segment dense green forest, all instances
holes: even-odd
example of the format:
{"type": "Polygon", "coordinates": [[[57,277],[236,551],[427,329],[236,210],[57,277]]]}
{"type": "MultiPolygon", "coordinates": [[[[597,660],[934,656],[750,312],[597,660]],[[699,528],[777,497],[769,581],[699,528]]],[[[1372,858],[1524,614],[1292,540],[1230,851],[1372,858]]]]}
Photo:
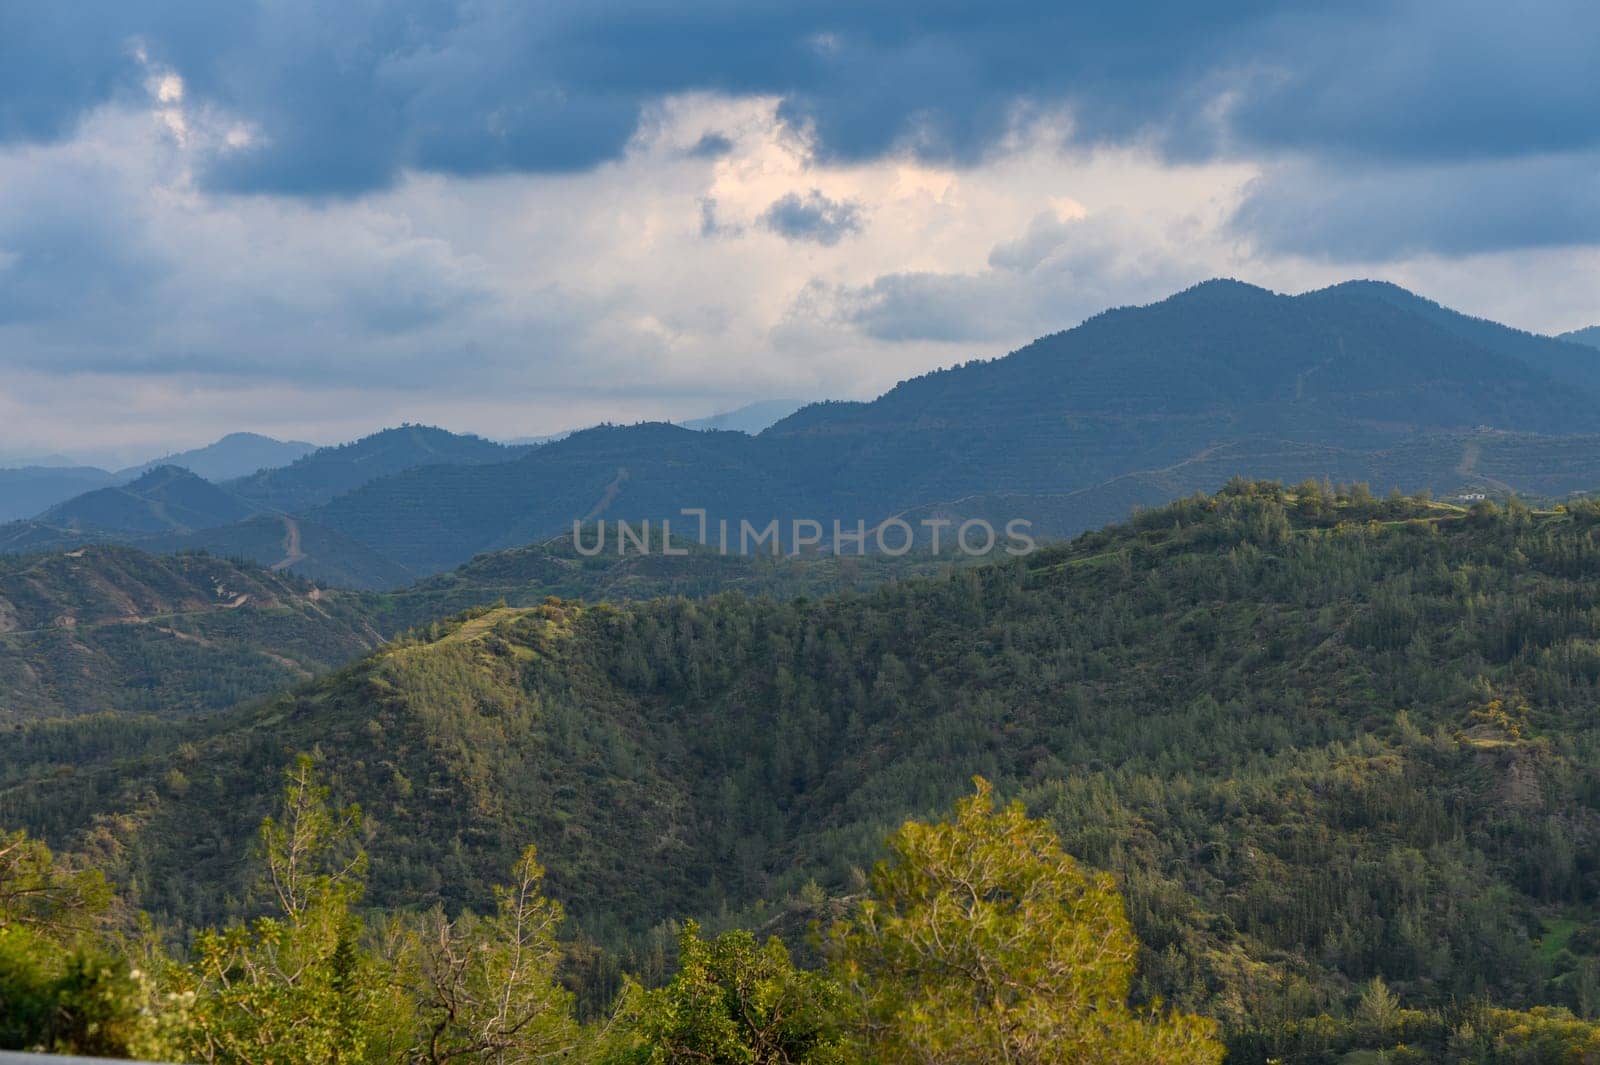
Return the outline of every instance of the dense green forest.
{"type": "Polygon", "coordinates": [[[1068,855],[1113,877],[1140,943],[1131,996],[1216,1020],[1236,1062],[1345,1060],[1581,1061],[1528,1046],[1591,1046],[1600,1005],[1600,777],[1594,704],[1600,677],[1600,508],[1448,507],[1417,499],[1239,482],[1013,562],[949,571],[860,591],[784,600],[742,593],[585,606],[565,600],[479,608],[421,629],[335,675],[238,711],[164,724],[107,716],[15,729],[0,760],[0,820],[99,868],[175,937],[250,914],[249,841],[297,752],[314,752],[340,800],[361,803],[369,867],[363,905],[403,911],[487,912],[522,843],[537,844],[550,895],[567,906],[563,975],[585,1016],[602,1015],[630,972],[652,986],[672,977],[679,920],[780,931],[802,966],[822,962],[807,927],[826,925],[863,890],[863,877],[903,818],[938,816],[981,774],[1050,825],[1068,855]]]}
{"type": "Polygon", "coordinates": [[[563,907],[547,896],[535,846],[524,849],[484,914],[431,909],[362,914],[366,867],[359,808],[333,806],[309,756],[290,766],[279,808],[261,824],[253,856],[255,920],[195,931],[185,950],[173,954],[147,921],[134,938],[102,931],[112,896],[98,871],[71,869],[23,832],[0,836],[0,1047],[247,1065],[580,1062],[608,1065],[708,1062],[946,1065],[977,1062],[1215,1065],[1224,1055],[1214,1020],[1129,1002],[1137,944],[1111,877],[1082,869],[1045,823],[1029,818],[1019,803],[997,811],[987,781],[942,824],[905,823],[888,841],[891,858],[877,866],[866,889],[827,928],[828,973],[796,966],[781,941],[735,930],[708,941],[691,921],[680,932],[676,973],[654,989],[629,980],[600,1018],[581,1024],[564,977],[563,907]]]}

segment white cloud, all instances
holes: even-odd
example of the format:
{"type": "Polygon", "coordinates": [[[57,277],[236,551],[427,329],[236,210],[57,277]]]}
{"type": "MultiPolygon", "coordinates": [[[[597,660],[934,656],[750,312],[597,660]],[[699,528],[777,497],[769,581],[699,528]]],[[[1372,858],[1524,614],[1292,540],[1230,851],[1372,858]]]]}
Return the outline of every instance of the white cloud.
{"type": "Polygon", "coordinates": [[[463,178],[413,173],[387,192],[329,201],[205,194],[192,179],[202,159],[254,136],[232,116],[190,107],[179,75],[152,70],[148,106],[98,111],[65,143],[0,151],[0,272],[0,451],[186,446],[239,427],[328,442],[404,419],[502,435],[534,434],[609,419],[691,416],[772,395],[866,397],[926,368],[1004,351],[1111,305],[1145,301],[1219,273],[1290,291],[1352,276],[1386,276],[1440,300],[1536,329],[1572,328],[1600,317],[1584,310],[1596,252],[1585,248],[1387,263],[1312,260],[1254,248],[1227,224],[1262,168],[1242,162],[1177,167],[1136,148],[1066,154],[1059,129],[1037,128],[977,168],[951,169],[899,159],[820,166],[802,136],[776,120],[777,100],[677,96],[652,110],[623,158],[583,174],[463,178]],[[757,223],[775,201],[814,192],[831,203],[858,205],[860,232],[831,245],[790,241],[757,223]]]}

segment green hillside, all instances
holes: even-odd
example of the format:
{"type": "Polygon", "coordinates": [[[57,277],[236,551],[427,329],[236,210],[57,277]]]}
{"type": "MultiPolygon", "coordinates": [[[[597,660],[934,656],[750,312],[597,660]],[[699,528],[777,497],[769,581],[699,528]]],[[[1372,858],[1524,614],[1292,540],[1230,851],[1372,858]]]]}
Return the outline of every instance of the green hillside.
{"type": "Polygon", "coordinates": [[[486,603],[536,604],[553,595],[594,602],[676,595],[703,597],[729,588],[782,597],[870,587],[898,576],[937,571],[949,564],[929,557],[773,559],[725,556],[686,543],[683,555],[581,557],[568,539],[483,556],[454,571],[384,595],[311,585],[298,574],[308,571],[339,583],[398,583],[403,576],[372,561],[369,550],[307,523],[294,523],[300,548],[308,555],[274,572],[240,560],[241,555],[282,549],[287,518],[265,517],[185,539],[205,544],[213,552],[152,555],[132,548],[106,545],[32,556],[0,556],[0,723],[119,710],[175,719],[256,699],[346,664],[398,633],[486,603]],[[329,573],[329,558],[343,559],[346,568],[329,573]]]}
{"type": "MultiPolygon", "coordinates": [[[[579,555],[570,536],[527,546],[484,554],[455,569],[374,598],[376,617],[393,632],[407,629],[496,602],[515,607],[537,606],[550,597],[594,603],[677,597],[701,599],[726,591],[778,599],[865,590],[894,579],[942,572],[953,566],[973,564],[980,560],[915,552],[899,557],[867,555],[784,557],[726,554],[688,540],[678,540],[673,547],[683,555],[602,553],[589,557],[579,555]]],[[[589,529],[586,543],[594,543],[595,532],[589,529]]]]}
{"type": "Polygon", "coordinates": [[[1378,975],[1409,1005],[1446,1007],[1481,995],[1506,1006],[1555,1003],[1590,1012],[1600,949],[1591,902],[1600,888],[1600,789],[1593,708],[1600,679],[1600,512],[1544,513],[1345,496],[1240,483],[1217,497],[1191,499],[1023,560],[791,603],[738,595],[587,607],[561,602],[480,610],[401,642],[332,677],[242,711],[155,731],[104,721],[26,728],[9,744],[0,819],[94,855],[163,920],[212,920],[241,895],[243,845],[294,751],[317,750],[338,793],[368,811],[372,904],[478,906],[522,840],[538,843],[551,887],[587,933],[623,952],[644,947],[656,923],[684,914],[761,923],[817,905],[818,894],[844,894],[901,817],[941,811],[980,772],[1051,820],[1072,855],[1117,874],[1142,944],[1139,992],[1224,1020],[1237,1046],[1284,1034],[1287,1019],[1341,1009],[1378,975]]]}
{"type": "Polygon", "coordinates": [[[68,553],[0,558],[0,726],[26,720],[114,711],[172,718],[221,709],[306,680],[373,649],[382,639],[360,597],[324,594],[308,583],[221,558],[194,554],[151,556],[125,547],[95,546],[68,553]]]}
{"type": "Polygon", "coordinates": [[[133,535],[178,532],[209,528],[239,521],[254,513],[255,508],[223,489],[180,467],[161,465],[127,484],[95,490],[51,508],[38,517],[38,523],[63,530],[95,532],[101,530],[133,535]]]}

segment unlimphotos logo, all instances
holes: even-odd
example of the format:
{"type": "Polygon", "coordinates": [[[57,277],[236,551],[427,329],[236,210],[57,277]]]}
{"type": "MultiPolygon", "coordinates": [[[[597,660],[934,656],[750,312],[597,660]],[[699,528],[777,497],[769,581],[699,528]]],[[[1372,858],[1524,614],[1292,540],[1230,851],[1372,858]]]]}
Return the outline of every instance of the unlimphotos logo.
{"type": "MultiPolygon", "coordinates": [[[[1004,523],[1004,537],[985,519],[920,518],[915,524],[897,516],[868,525],[864,519],[849,525],[836,519],[826,523],[812,518],[770,519],[761,524],[745,518],[712,520],[705,508],[681,508],[678,516],[694,520],[693,538],[703,547],[715,547],[720,554],[790,556],[809,554],[866,555],[869,551],[898,558],[921,546],[935,556],[948,553],[984,558],[998,549],[1015,558],[1032,553],[1037,547],[1029,519],[1013,518],[1004,523]]],[[[574,547],[581,556],[594,557],[607,551],[609,523],[612,548],[616,554],[679,556],[691,553],[681,540],[675,543],[671,519],[663,519],[654,527],[651,520],[607,522],[603,519],[586,527],[582,520],[573,520],[574,547]]]]}

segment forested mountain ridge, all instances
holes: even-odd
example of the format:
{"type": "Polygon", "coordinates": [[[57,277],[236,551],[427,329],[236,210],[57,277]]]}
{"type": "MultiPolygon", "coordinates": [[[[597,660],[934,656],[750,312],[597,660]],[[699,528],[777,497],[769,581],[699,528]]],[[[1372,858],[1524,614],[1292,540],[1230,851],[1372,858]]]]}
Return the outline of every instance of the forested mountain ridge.
{"type": "Polygon", "coordinates": [[[1365,280],[1345,282],[1311,295],[1326,298],[1349,297],[1385,300],[1406,311],[1419,314],[1444,329],[1487,349],[1508,355],[1561,381],[1592,393],[1600,391],[1600,360],[1586,350],[1582,331],[1560,335],[1553,338],[1503,325],[1491,320],[1460,313],[1389,282],[1365,280]]]}
{"type": "Polygon", "coordinates": [[[697,531],[694,520],[679,513],[685,507],[704,507],[715,518],[758,517],[758,526],[781,516],[810,517],[808,484],[792,477],[765,440],[734,432],[696,431],[659,423],[627,427],[600,426],[539,447],[517,462],[469,468],[439,467],[419,469],[369,484],[310,512],[310,518],[350,536],[363,538],[418,575],[442,571],[482,552],[500,550],[569,533],[575,521],[649,520],[676,524],[678,533],[697,531]]]}
{"type": "Polygon", "coordinates": [[[871,402],[810,404],[760,433],[699,432],[664,424],[596,427],[529,449],[417,426],[389,430],[220,487],[249,512],[301,520],[312,548],[290,553],[259,517],[210,529],[141,511],[121,518],[130,529],[89,528],[82,520],[0,527],[0,550],[37,550],[97,539],[138,540],[155,549],[194,547],[241,552],[266,566],[293,561],[318,579],[385,589],[459,565],[475,556],[569,533],[574,521],[685,521],[679,511],[700,506],[730,522],[877,523],[910,513],[1029,521],[1043,538],[1072,535],[1240,475],[1293,482],[1309,477],[1403,489],[1559,497],[1600,484],[1600,363],[1590,347],[1463,315],[1387,283],[1351,282],[1293,297],[1218,279],[1150,305],[1112,310],[997,359],[973,362],[908,380],[871,402]]]}
{"type": "Polygon", "coordinates": [[[704,506],[734,522],[787,515],[872,524],[907,510],[1003,496],[1048,536],[1066,535],[1125,517],[1129,504],[1156,505],[1240,474],[1296,481],[1309,476],[1413,488],[1563,495],[1600,481],[1600,378],[1590,349],[1461,315],[1391,286],[1358,282],[1291,297],[1231,281],[1212,281],[1153,305],[1109,311],[1004,357],[935,372],[903,383],[872,402],[811,404],[758,435],[689,433],[663,425],[609,427],[573,434],[509,464],[409,471],[331,501],[313,513],[313,519],[360,539],[419,574],[459,563],[471,554],[558,534],[576,518],[673,519],[682,507],[704,506]]]}
{"type": "Polygon", "coordinates": [[[428,426],[407,425],[378,432],[351,443],[317,450],[284,467],[264,470],[228,483],[227,487],[238,496],[266,509],[296,514],[379,478],[414,468],[439,465],[471,465],[509,461],[529,450],[521,447],[509,447],[475,436],[455,434],[428,426]]]}
{"type": "Polygon", "coordinates": [[[19,554],[66,549],[98,543],[170,543],[249,520],[260,510],[231,492],[179,467],[162,465],[125,484],[113,484],[80,494],[53,506],[33,518],[0,525],[0,554],[19,554]]]}
{"type": "Polygon", "coordinates": [[[161,466],[146,472],[128,484],[99,489],[52,507],[39,516],[38,524],[70,532],[81,531],[92,533],[102,531],[133,535],[191,531],[228,524],[251,516],[256,509],[236,496],[189,471],[178,466],[161,466]]]}
{"type": "MultiPolygon", "coordinates": [[[[867,590],[889,581],[939,572],[983,561],[975,557],[941,557],[920,551],[901,556],[810,555],[802,557],[726,554],[675,534],[674,550],[683,554],[617,554],[614,549],[586,557],[578,553],[570,536],[512,549],[486,553],[453,570],[374,597],[378,618],[393,632],[433,623],[453,615],[495,603],[516,607],[536,606],[551,597],[594,604],[606,601],[638,601],[668,597],[700,599],[727,592],[780,599],[867,590]]],[[[591,544],[597,535],[591,528],[584,533],[591,544]]]]}
{"type": "Polygon", "coordinates": [[[1442,1006],[1481,995],[1504,1005],[1565,1004],[1587,1015],[1600,1010],[1600,949],[1590,902],[1600,888],[1600,730],[1591,713],[1600,684],[1600,510],[1583,504],[1564,514],[1475,508],[1238,483],[1215,498],[1190,499],[1024,559],[822,599],[780,602],[737,595],[586,607],[561,602],[480,610],[401,642],[334,676],[244,711],[141,733],[114,747],[115,722],[42,725],[14,733],[0,786],[0,820],[93,854],[163,919],[213,919],[237,896],[242,842],[266,807],[276,773],[297,750],[317,750],[340,794],[368,811],[374,904],[478,906],[516,840],[538,843],[552,887],[588,934],[617,949],[647,951],[653,924],[683,913],[759,922],[823,894],[842,893],[900,818],[941,808],[979,772],[1053,822],[1071,854],[1117,875],[1142,943],[1140,990],[1224,1021],[1237,1047],[1324,1037],[1294,1020],[1341,1009],[1362,983],[1381,975],[1406,1004],[1442,1006]]]}
{"type": "Polygon", "coordinates": [[[26,553],[110,542],[129,543],[151,551],[201,550],[250,558],[264,566],[294,569],[315,579],[345,586],[391,588],[408,584],[413,572],[356,539],[296,518],[293,513],[387,475],[418,466],[508,461],[527,451],[427,427],[406,425],[337,447],[310,450],[240,433],[198,452],[174,456],[174,463],[113,475],[97,471],[0,471],[0,492],[15,485],[16,491],[0,503],[0,514],[21,519],[0,526],[0,552],[26,553]],[[220,471],[250,455],[284,457],[291,451],[302,456],[285,466],[248,467],[256,472],[219,485],[178,465],[197,456],[196,465],[220,471]],[[91,490],[56,503],[66,483],[81,483],[91,490]],[[49,500],[48,508],[26,506],[29,498],[49,500]],[[108,483],[138,472],[129,483],[108,483]]]}
{"type": "Polygon", "coordinates": [[[1220,278],[1203,283],[1154,304],[1104,311],[1072,329],[1042,338],[1004,357],[931,373],[903,383],[869,404],[814,404],[773,427],[771,435],[854,433],[870,427],[996,423],[996,411],[1102,418],[1159,414],[1176,417],[1224,414],[1245,432],[1264,430],[1304,438],[1363,425],[1377,438],[1422,428],[1463,429],[1485,424],[1512,431],[1594,432],[1597,422],[1561,386],[1600,387],[1600,376],[1567,372],[1584,349],[1450,311],[1393,285],[1355,281],[1292,297],[1220,278]]]}

